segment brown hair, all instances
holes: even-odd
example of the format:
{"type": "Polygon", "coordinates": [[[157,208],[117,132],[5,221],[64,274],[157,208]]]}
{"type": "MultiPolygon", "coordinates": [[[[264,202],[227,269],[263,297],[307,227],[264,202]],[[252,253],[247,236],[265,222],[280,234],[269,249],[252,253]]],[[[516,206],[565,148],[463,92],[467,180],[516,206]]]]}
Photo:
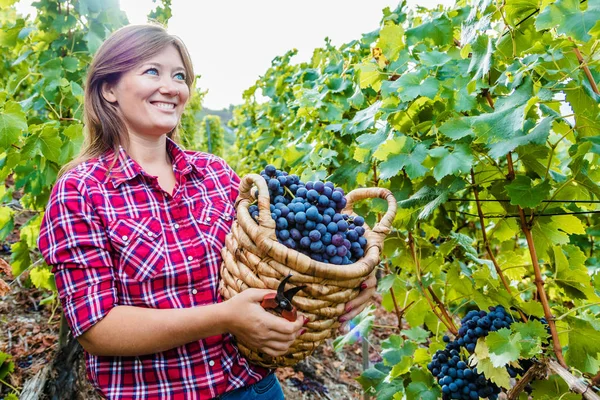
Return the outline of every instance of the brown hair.
{"type": "MultiPolygon", "coordinates": [[[[102,87],[105,82],[111,84],[117,82],[123,73],[129,71],[160,52],[167,46],[172,45],[177,49],[182,59],[186,74],[185,81],[191,92],[194,78],[193,68],[190,56],[183,42],[179,37],[169,34],[162,26],[154,24],[128,25],[114,32],[100,47],[94,56],[87,75],[84,98],[84,120],[85,128],[84,133],[85,139],[79,155],[73,160],[61,168],[59,176],[83,162],[101,155],[107,150],[112,149],[117,153],[120,145],[128,145],[128,138],[126,126],[116,105],[110,103],[102,96],[102,87]]],[[[166,135],[174,139],[177,133],[177,127],[166,135]]]]}

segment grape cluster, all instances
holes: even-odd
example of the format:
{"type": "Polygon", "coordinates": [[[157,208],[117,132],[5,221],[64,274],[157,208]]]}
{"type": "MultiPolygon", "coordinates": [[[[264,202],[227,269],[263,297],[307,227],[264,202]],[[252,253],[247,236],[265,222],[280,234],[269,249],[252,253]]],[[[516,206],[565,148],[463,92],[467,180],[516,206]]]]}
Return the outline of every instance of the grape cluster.
{"type": "MultiPolygon", "coordinates": [[[[298,176],[277,169],[272,165],[267,165],[260,175],[266,180],[269,191],[271,216],[276,224],[276,234],[279,242],[308,256],[317,261],[340,265],[354,263],[363,256],[367,242],[365,236],[364,219],[359,216],[351,216],[341,213],[347,203],[343,189],[334,186],[333,182],[311,181],[303,183],[298,176]]],[[[258,221],[258,205],[251,205],[248,210],[254,220],[258,221]]]]}
{"type": "Polygon", "coordinates": [[[464,346],[471,354],[475,349],[478,338],[487,336],[490,331],[496,331],[502,328],[508,328],[513,321],[512,316],[500,305],[495,307],[490,307],[490,312],[488,313],[483,310],[478,311],[476,310],[469,311],[461,321],[461,327],[458,332],[458,337],[457,342],[460,346],[464,346]]]}
{"type": "MultiPolygon", "coordinates": [[[[495,400],[501,389],[494,383],[487,380],[483,374],[478,373],[477,368],[472,368],[468,366],[459,349],[464,348],[470,353],[474,352],[478,338],[487,336],[489,332],[509,327],[513,320],[512,316],[507,312],[503,306],[489,307],[490,312],[479,310],[469,311],[461,321],[461,326],[456,340],[452,341],[445,335],[442,340],[447,343],[445,349],[436,352],[428,368],[437,379],[442,389],[443,399],[472,399],[487,398],[491,400],[495,400]]],[[[510,376],[515,377],[520,371],[510,366],[506,368],[510,376]]]]}
{"type": "Polygon", "coordinates": [[[487,380],[484,375],[478,372],[476,367],[472,368],[468,365],[460,351],[460,345],[455,341],[450,341],[446,335],[443,340],[447,341],[446,349],[437,351],[428,365],[428,368],[437,379],[442,389],[442,399],[445,400],[453,399],[476,400],[480,398],[487,398],[491,400],[495,400],[500,390],[497,385],[487,380]]]}

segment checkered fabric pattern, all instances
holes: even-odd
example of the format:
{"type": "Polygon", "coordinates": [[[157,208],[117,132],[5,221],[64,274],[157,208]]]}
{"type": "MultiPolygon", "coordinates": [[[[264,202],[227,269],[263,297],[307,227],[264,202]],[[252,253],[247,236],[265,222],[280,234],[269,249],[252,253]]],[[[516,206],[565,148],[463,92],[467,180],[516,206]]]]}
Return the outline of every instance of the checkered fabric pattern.
{"type": "MultiPolygon", "coordinates": [[[[157,178],[147,174],[121,147],[118,153],[110,151],[100,157],[84,162],[61,177],[54,187],[43,219],[38,245],[47,264],[52,266],[62,306],[74,336],[78,337],[103,318],[117,305],[124,305],[162,309],[196,307],[222,301],[218,292],[220,252],[235,216],[234,202],[238,194],[239,178],[222,159],[205,153],[185,151],[167,138],[167,149],[173,161],[176,184],[173,196],[160,189],[157,178]],[[118,160],[108,174],[115,156],[118,160]]],[[[249,364],[239,353],[230,334],[226,334],[207,338],[156,354],[133,357],[111,357],[86,354],[87,376],[102,395],[110,399],[210,399],[231,390],[257,382],[267,374],[268,370],[249,364]]]]}

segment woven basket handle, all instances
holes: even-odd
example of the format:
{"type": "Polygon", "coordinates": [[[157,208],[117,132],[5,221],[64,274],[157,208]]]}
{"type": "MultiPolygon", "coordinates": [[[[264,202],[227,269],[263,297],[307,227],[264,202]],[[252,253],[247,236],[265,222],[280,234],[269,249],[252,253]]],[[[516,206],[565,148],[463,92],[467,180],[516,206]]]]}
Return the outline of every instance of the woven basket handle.
{"type": "Polygon", "coordinates": [[[353,190],[346,195],[347,204],[343,211],[346,213],[351,213],[355,202],[371,198],[381,198],[387,201],[388,205],[387,211],[378,223],[377,222],[371,231],[380,235],[387,236],[391,231],[392,224],[397,211],[397,202],[390,190],[383,188],[373,187],[371,188],[361,188],[353,190]]]}
{"type": "Polygon", "coordinates": [[[258,195],[257,195],[259,214],[259,225],[264,228],[271,230],[275,230],[275,223],[271,217],[270,204],[270,197],[267,184],[264,178],[257,174],[246,174],[241,180],[239,188],[239,195],[236,204],[236,209],[241,200],[246,200],[249,202],[253,202],[255,198],[251,190],[254,185],[258,188],[258,195]]]}

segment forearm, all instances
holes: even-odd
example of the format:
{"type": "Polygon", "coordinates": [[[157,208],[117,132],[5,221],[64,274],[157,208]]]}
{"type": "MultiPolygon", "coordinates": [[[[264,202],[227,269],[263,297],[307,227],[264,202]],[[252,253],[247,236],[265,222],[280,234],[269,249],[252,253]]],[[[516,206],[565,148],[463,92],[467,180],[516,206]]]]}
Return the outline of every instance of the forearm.
{"type": "Polygon", "coordinates": [[[190,342],[225,333],[227,324],[226,320],[227,314],[225,302],[206,306],[180,309],[156,309],[128,306],[117,306],[110,311],[108,315],[79,338],[80,342],[86,350],[92,354],[102,356],[132,356],[156,353],[180,346],[190,342]]]}

